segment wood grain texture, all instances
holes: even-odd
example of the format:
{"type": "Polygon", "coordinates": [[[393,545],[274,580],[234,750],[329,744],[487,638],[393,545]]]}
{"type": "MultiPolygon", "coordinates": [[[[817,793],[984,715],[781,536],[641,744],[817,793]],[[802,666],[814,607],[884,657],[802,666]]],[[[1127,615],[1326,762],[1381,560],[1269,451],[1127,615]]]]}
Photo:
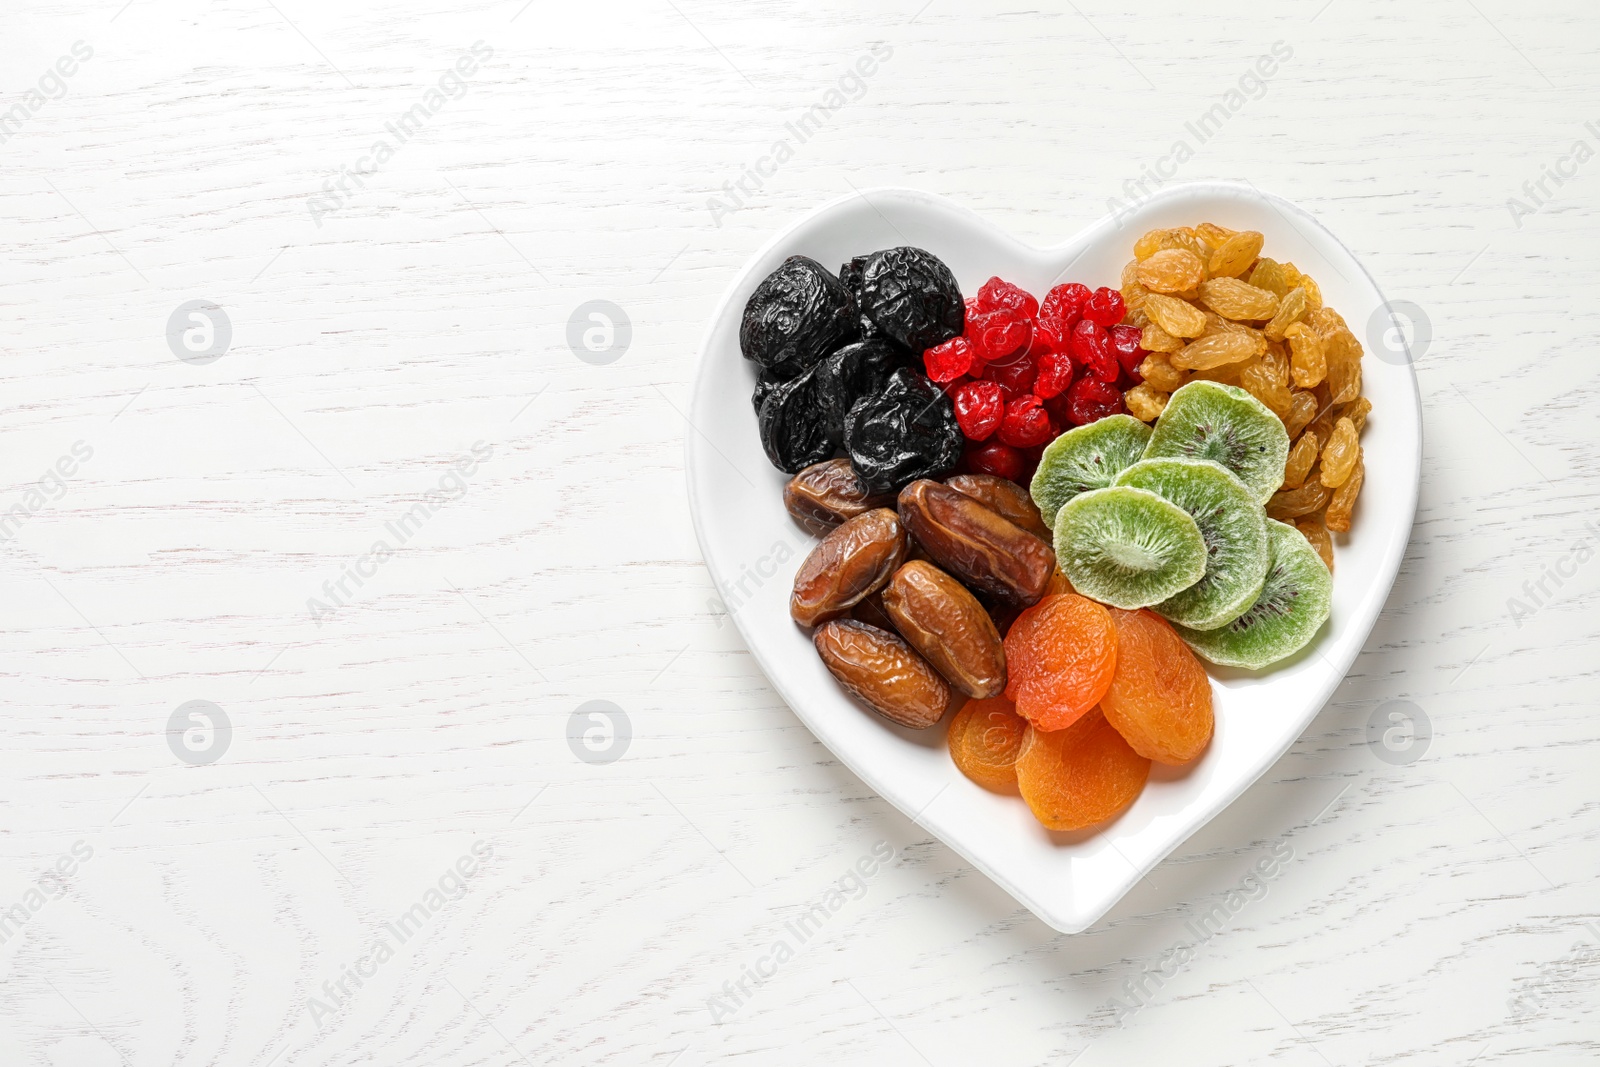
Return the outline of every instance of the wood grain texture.
{"type": "Polygon", "coordinates": [[[40,1],[10,16],[0,51],[7,108],[83,41],[94,53],[0,143],[0,514],[20,503],[79,441],[91,452],[0,545],[5,743],[0,748],[0,907],[38,902],[0,948],[0,1061],[32,1067],[804,1063],[861,1064],[1581,1064],[1600,1055],[1595,915],[1597,849],[1594,565],[1595,427],[1599,162],[1586,161],[1520,220],[1506,204],[1600,125],[1592,70],[1600,13],[1572,0],[1079,5],[1006,11],[952,0],[394,4],[237,0],[40,1]],[[1178,179],[1247,179],[1306,205],[1359,253],[1389,295],[1421,306],[1433,332],[1417,366],[1426,404],[1426,471],[1414,539],[1387,610],[1348,680],[1288,757],[1084,935],[1058,936],[842,769],[775,697],[720,610],[693,537],[681,473],[685,402],[702,326],[738,266],[779,226],[824,200],[876,185],[909,184],[959,199],[1029,240],[1060,240],[1101,214],[1278,40],[1293,58],[1178,170],[1178,179]],[[876,43],[894,54],[737,212],[706,207],[876,43]],[[492,51],[464,87],[318,225],[310,205],[479,40],[492,51]],[[768,980],[744,978],[785,930],[880,842],[895,854],[768,980]],[[432,490],[450,497],[319,626],[306,605],[432,490]],[[174,307],[215,300],[233,323],[231,350],[206,367],[174,359],[164,333],[174,307]],[[621,360],[595,367],[567,347],[567,318],[590,298],[623,306],[634,336],[621,360]],[[168,716],[196,698],[224,708],[234,734],[216,763],[191,767],[168,750],[168,716]],[[1393,699],[1422,707],[1435,733],[1423,759],[1391,766],[1366,745],[1368,717],[1393,699]],[[583,763],[566,743],[569,715],[591,699],[620,706],[633,739],[615,763],[583,763]],[[1291,858],[1178,967],[1168,952],[1275,847],[1291,858]],[[311,1003],[382,942],[392,952],[326,1013],[311,1003]],[[444,879],[452,892],[403,942],[385,930],[444,879]],[[1507,604],[1561,561],[1581,557],[1524,618],[1507,604]],[[1141,982],[1148,1004],[1118,1025],[1106,1004],[1141,982]],[[707,1002],[744,979],[749,998],[729,1019],[707,1002]],[[478,443],[489,452],[458,489],[449,472],[478,443]],[[471,877],[447,877],[479,845],[471,877]]]}

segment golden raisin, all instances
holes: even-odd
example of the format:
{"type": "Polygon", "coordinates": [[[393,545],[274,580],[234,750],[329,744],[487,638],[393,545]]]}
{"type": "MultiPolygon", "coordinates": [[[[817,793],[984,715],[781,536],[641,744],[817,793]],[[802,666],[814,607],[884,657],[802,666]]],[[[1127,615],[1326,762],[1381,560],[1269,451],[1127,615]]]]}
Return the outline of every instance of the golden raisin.
{"type": "Polygon", "coordinates": [[[1237,321],[1258,321],[1272,319],[1278,310],[1279,302],[1276,295],[1267,290],[1257,288],[1232,277],[1218,277],[1200,283],[1198,288],[1200,301],[1222,317],[1237,321]]]}
{"type": "Polygon", "coordinates": [[[1205,313],[1190,303],[1174,297],[1152,292],[1145,301],[1144,309],[1154,322],[1170,335],[1180,338],[1196,338],[1206,331],[1207,324],[1205,313]]]}
{"type": "Polygon", "coordinates": [[[1321,338],[1301,322],[1288,327],[1286,338],[1291,350],[1290,368],[1294,383],[1298,388],[1307,389],[1314,387],[1327,376],[1328,366],[1321,338]]]}
{"type": "Polygon", "coordinates": [[[1205,276],[1205,265],[1197,254],[1184,248],[1167,248],[1140,262],[1137,272],[1137,281],[1152,292],[1161,293],[1178,293],[1195,289],[1205,276]]]}
{"type": "Polygon", "coordinates": [[[1281,353],[1275,352],[1269,347],[1256,363],[1246,367],[1240,372],[1239,384],[1269,408],[1282,420],[1286,420],[1292,409],[1292,397],[1287,384],[1286,360],[1281,353]]]}
{"type": "Polygon", "coordinates": [[[1361,395],[1361,367],[1359,359],[1337,359],[1330,361],[1327,370],[1327,382],[1330,392],[1330,403],[1341,404],[1352,402],[1361,395]]]}
{"type": "Polygon", "coordinates": [[[1269,500],[1267,506],[1268,516],[1282,522],[1316,512],[1328,503],[1331,492],[1319,482],[1313,481],[1298,489],[1279,491],[1269,500]]]}
{"type": "Polygon", "coordinates": [[[1364,480],[1364,461],[1358,456],[1354,469],[1342,485],[1334,491],[1326,515],[1326,524],[1329,529],[1336,532],[1348,532],[1351,525],[1351,518],[1354,506],[1364,480]]]}
{"type": "Polygon", "coordinates": [[[1332,572],[1334,565],[1332,540],[1325,526],[1315,518],[1301,520],[1295,524],[1297,528],[1317,552],[1327,568],[1332,572]]]}
{"type": "Polygon", "coordinates": [[[1195,228],[1197,237],[1210,243],[1215,247],[1220,245],[1237,232],[1213,223],[1205,222],[1195,228]]]}
{"type": "Polygon", "coordinates": [[[1182,348],[1184,341],[1169,334],[1158,325],[1152,323],[1142,328],[1140,346],[1150,352],[1172,352],[1182,348]]]}
{"type": "Polygon", "coordinates": [[[1338,488],[1347,480],[1360,457],[1360,448],[1358,434],[1349,418],[1340,418],[1336,424],[1332,437],[1321,453],[1320,483],[1329,488],[1338,488]]]}
{"type": "Polygon", "coordinates": [[[1283,420],[1291,440],[1296,439],[1318,414],[1318,405],[1315,395],[1306,391],[1297,391],[1292,394],[1290,412],[1283,420]]]}
{"type": "Polygon", "coordinates": [[[1300,489],[1320,455],[1320,443],[1315,433],[1307,432],[1300,436],[1290,450],[1286,464],[1283,485],[1284,489],[1300,489]]]}
{"type": "Polygon", "coordinates": [[[1306,309],[1306,297],[1304,289],[1298,288],[1290,291],[1279,303],[1278,309],[1272,319],[1264,328],[1264,332],[1270,340],[1283,340],[1288,328],[1300,320],[1306,309]]]}
{"type": "Polygon", "coordinates": [[[1247,280],[1252,285],[1272,292],[1281,298],[1287,294],[1291,288],[1287,283],[1282,265],[1269,258],[1261,257],[1247,280]]]}
{"type": "Polygon", "coordinates": [[[1366,419],[1372,408],[1371,401],[1364,397],[1359,397],[1343,409],[1342,417],[1350,420],[1358,434],[1363,430],[1366,419]]]}
{"type": "Polygon", "coordinates": [[[1181,387],[1187,380],[1187,375],[1172,366],[1167,355],[1154,351],[1140,364],[1139,373],[1146,383],[1159,390],[1170,393],[1181,387]]]}
{"type": "Polygon", "coordinates": [[[1236,277],[1249,268],[1259,255],[1264,243],[1264,235],[1255,231],[1242,231],[1229,237],[1218,246],[1209,261],[1209,272],[1214,277],[1236,277]]]}
{"type": "Polygon", "coordinates": [[[1256,339],[1246,334],[1230,332],[1221,332],[1206,335],[1192,342],[1171,356],[1171,364],[1182,369],[1206,370],[1226,364],[1237,363],[1261,354],[1264,344],[1259,349],[1256,339]]]}
{"type": "Polygon", "coordinates": [[[1135,417],[1146,423],[1152,422],[1163,412],[1168,400],[1168,394],[1153,388],[1147,383],[1130,388],[1123,396],[1123,400],[1129,412],[1135,417]]]}

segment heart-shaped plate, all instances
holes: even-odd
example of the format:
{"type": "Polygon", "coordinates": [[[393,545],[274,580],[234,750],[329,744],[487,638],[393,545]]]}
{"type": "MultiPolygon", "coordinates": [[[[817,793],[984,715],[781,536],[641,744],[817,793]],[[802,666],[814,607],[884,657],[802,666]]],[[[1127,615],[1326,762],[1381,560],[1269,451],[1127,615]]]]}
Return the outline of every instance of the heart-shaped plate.
{"type": "Polygon", "coordinates": [[[827,204],[790,226],[751,259],[723,297],[704,340],[692,401],[686,457],[691,510],[706,563],[750,651],[792,709],[829,749],[877,792],[980,869],[1051,927],[1070,934],[1088,928],[1165,856],[1252,785],[1296,740],[1350,668],[1388,596],[1409,538],[1416,503],[1422,447],[1418,388],[1403,342],[1396,343],[1385,297],[1351,252],[1303,209],[1250,187],[1206,183],[1172,187],[1095,224],[1067,243],[1043,249],[1026,246],[970,211],[945,199],[905,189],[872,190],[827,204]],[[1266,253],[1311,275],[1364,344],[1364,391],[1374,406],[1363,435],[1367,474],[1351,534],[1337,539],[1332,618],[1307,650],[1263,673],[1212,669],[1216,717],[1215,739],[1201,759],[1183,768],[1155,766],[1145,790],[1128,812],[1096,830],[1064,835],[1043,829],[1018,797],[991,794],[960,775],[945,749],[943,724],[922,732],[899,728],[856,704],[831,677],[812,647],[809,632],[791,621],[786,608],[793,575],[815,541],[790,519],[780,499],[787,476],[769,465],[759,443],[753,404],[754,367],[741,358],[738,335],[743,308],[755,286],[790,254],[805,254],[834,269],[856,254],[905,243],[929,249],[950,266],[968,297],[995,274],[1040,296],[1063,280],[1115,287],[1137,236],[1153,227],[1204,223],[1263,232],[1266,253]]]}

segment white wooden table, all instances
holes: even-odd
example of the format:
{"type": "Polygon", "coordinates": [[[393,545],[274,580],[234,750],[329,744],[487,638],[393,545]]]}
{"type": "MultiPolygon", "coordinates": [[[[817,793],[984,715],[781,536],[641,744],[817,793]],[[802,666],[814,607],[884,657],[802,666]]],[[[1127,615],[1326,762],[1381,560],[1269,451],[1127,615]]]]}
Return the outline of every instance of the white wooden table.
{"type": "Polygon", "coordinates": [[[1600,1054],[1596,680],[1596,372],[1600,12],[1573,0],[1074,5],[989,12],[957,0],[338,3],[295,0],[42,0],[6,14],[0,123],[0,579],[5,720],[0,766],[0,1063],[60,1067],[187,1065],[838,1064],[1588,1064],[1600,1054]],[[912,185],[957,198],[1035,241],[1061,240],[1157,169],[1175,179],[1248,179],[1315,210],[1432,329],[1417,364],[1426,404],[1426,471],[1412,549],[1384,616],[1347,683],[1288,757],[1085,935],[1056,935],[842,769],[771,692],[723,613],[692,536],[682,473],[685,398],[702,324],[738,265],[777,227],[824,200],[876,185],[912,185]],[[632,326],[601,357],[568,343],[568,319],[593,299],[617,304],[632,326]],[[843,901],[791,957],[772,954],[790,923],[843,884],[843,901]],[[1432,722],[1429,743],[1368,737],[1395,701],[1432,722]],[[1212,111],[1276,44],[1289,54],[1218,118],[1212,111]]]}

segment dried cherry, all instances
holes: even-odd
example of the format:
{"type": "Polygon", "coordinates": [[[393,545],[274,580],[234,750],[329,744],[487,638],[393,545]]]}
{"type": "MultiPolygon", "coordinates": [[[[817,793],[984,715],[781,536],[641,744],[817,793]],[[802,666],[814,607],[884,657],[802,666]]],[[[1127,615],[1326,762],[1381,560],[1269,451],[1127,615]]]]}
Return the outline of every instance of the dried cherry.
{"type": "Polygon", "coordinates": [[[999,385],[991,381],[969,381],[951,394],[956,418],[965,437],[972,441],[982,441],[992,436],[999,427],[1005,412],[1005,398],[999,385]]]}
{"type": "Polygon", "coordinates": [[[1076,425],[1084,425],[1123,411],[1123,405],[1120,391],[1112,384],[1092,378],[1081,378],[1070,387],[1067,394],[1067,408],[1069,421],[1076,425]]]}

